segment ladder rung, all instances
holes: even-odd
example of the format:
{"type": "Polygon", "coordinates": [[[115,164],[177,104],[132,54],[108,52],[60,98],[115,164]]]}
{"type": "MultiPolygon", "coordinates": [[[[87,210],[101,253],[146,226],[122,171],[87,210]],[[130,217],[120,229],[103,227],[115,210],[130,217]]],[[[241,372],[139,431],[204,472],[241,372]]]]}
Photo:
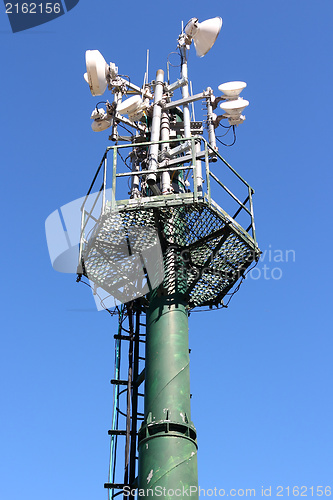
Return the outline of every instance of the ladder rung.
{"type": "MultiPolygon", "coordinates": [[[[114,430],[108,430],[108,435],[125,435],[127,434],[126,430],[122,430],[116,429],[114,430]]],[[[133,435],[133,433],[134,432],[130,431],[129,435],[133,435]]],[[[137,435],[136,431],[135,434],[136,435],[137,435]]]]}
{"type": "Polygon", "coordinates": [[[127,385],[128,383],[128,381],[126,380],[119,380],[113,379],[109,382],[112,384],[119,385],[127,385]]]}
{"type": "Polygon", "coordinates": [[[129,486],[128,485],[117,483],[105,483],[104,486],[104,488],[109,489],[123,489],[125,486],[129,486]]]}
{"type": "Polygon", "coordinates": [[[108,435],[126,435],[126,431],[125,430],[121,430],[115,429],[117,430],[108,430],[108,435]]]}
{"type": "Polygon", "coordinates": [[[114,339],[119,340],[134,340],[134,336],[125,335],[121,335],[115,334],[114,337],[114,339]]]}

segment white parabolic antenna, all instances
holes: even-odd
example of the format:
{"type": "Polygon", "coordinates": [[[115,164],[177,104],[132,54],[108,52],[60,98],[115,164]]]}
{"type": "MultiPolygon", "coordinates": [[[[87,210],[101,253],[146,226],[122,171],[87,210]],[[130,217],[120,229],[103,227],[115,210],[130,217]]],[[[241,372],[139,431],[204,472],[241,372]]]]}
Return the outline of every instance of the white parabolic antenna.
{"type": "Polygon", "coordinates": [[[111,121],[104,119],[100,120],[95,120],[93,121],[91,126],[93,131],[96,132],[104,131],[105,130],[111,126],[111,121]]]}
{"type": "Polygon", "coordinates": [[[241,98],[238,98],[238,99],[225,102],[221,103],[220,106],[226,113],[229,116],[235,116],[240,115],[245,108],[249,105],[249,101],[246,100],[241,98]]]}
{"type": "Polygon", "coordinates": [[[134,95],[117,105],[117,111],[121,114],[127,114],[131,115],[135,113],[138,110],[142,103],[142,97],[138,95],[134,95]]]}
{"type": "Polygon", "coordinates": [[[193,18],[189,21],[185,27],[185,33],[190,36],[193,40],[196,50],[197,56],[202,57],[207,54],[214,44],[221,29],[222,25],[222,17],[216,17],[199,23],[197,18],[193,18]]]}
{"type": "Polygon", "coordinates": [[[97,132],[105,130],[111,126],[111,120],[109,120],[107,114],[103,108],[95,108],[92,113],[91,115],[91,119],[93,120],[91,127],[92,127],[93,131],[97,132]]]}
{"type": "Polygon", "coordinates": [[[93,96],[97,96],[102,95],[105,91],[107,87],[107,76],[109,72],[109,67],[101,53],[97,50],[87,50],[85,55],[87,72],[84,76],[85,80],[89,83],[90,89],[93,96]]]}
{"type": "Polygon", "coordinates": [[[244,82],[240,81],[232,81],[234,82],[230,82],[224,83],[218,86],[218,88],[225,96],[230,97],[238,97],[242,90],[248,85],[244,82]]]}

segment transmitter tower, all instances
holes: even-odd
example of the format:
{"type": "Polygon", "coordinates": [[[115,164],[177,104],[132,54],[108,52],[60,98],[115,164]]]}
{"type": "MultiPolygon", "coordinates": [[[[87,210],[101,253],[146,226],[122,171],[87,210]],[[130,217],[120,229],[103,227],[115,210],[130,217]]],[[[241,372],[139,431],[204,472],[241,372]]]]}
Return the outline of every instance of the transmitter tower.
{"type": "Polygon", "coordinates": [[[142,87],[137,86],[126,76],[120,75],[115,63],[108,64],[97,50],[86,51],[86,79],[94,96],[102,95],[108,88],[113,98],[94,110],[91,117],[93,131],[110,130],[111,145],[107,147],[82,205],[81,230],[78,281],[88,277],[95,294],[110,313],[118,315],[119,327],[115,337],[115,374],[111,382],[114,389],[114,409],[110,433],[111,445],[109,478],[105,485],[110,499],[120,495],[132,499],[139,490],[154,499],[161,490],[168,499],[168,491],[188,492],[193,498],[198,498],[197,461],[197,433],[191,417],[188,329],[188,314],[194,308],[214,309],[226,306],[252,264],[257,262],[260,253],[256,240],[252,198],[254,190],[221,155],[217,146],[216,128],[221,127],[236,141],[236,128],[246,120],[242,113],[249,103],[239,95],[246,86],[245,82],[229,82],[219,86],[220,94],[216,97],[210,87],[198,94],[193,94],[188,74],[187,55],[193,41],[198,56],[203,57],[214,45],[222,25],[222,19],[218,17],[200,23],[195,17],[189,21],[178,37],[178,47],[180,74],[176,81],[170,83],[170,63],[166,73],[161,69],[157,70],[155,80],[148,82],[148,66],[142,87]],[[206,114],[203,120],[195,121],[194,104],[197,100],[204,104],[206,114]],[[223,109],[222,114],[216,114],[218,104],[223,109]]]}

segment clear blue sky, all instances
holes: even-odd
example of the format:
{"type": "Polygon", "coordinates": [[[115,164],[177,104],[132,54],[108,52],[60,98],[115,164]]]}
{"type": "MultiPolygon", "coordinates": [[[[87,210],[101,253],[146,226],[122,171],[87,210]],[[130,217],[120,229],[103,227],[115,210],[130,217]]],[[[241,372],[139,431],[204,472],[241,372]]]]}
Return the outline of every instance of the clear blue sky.
{"type": "Polygon", "coordinates": [[[102,484],[107,480],[112,393],[109,381],[113,375],[113,336],[118,324],[105,313],[96,311],[89,289],[75,282],[75,276],[56,273],[50,265],[43,226],[47,216],[62,205],[84,195],[107,144],[107,133],[92,133],[90,114],[96,103],[83,79],[86,49],[97,49],[141,86],[145,69],[146,49],[150,49],[150,80],[159,67],[165,68],[167,54],[175,49],[181,21],[196,16],[201,20],[220,15],[224,24],[213,50],[200,60],[191,49],[189,68],[195,92],[232,80],[244,80],[249,85],[242,95],[250,101],[245,124],[239,127],[237,142],[233,148],[220,148],[223,155],[257,191],[254,198],[258,241],[266,259],[259,263],[260,278],[246,280],[227,310],[208,313],[193,313],[190,318],[192,417],[199,434],[199,483],[202,488],[255,488],[259,497],[262,488],[272,486],[272,496],[276,496],[276,486],[333,486],[333,355],[331,262],[332,236],[332,54],[333,10],[331,0],[308,1],[284,0],[277,2],[261,0],[149,3],[81,0],[72,11],[48,24],[14,35],[3,9],[0,16],[1,69],[2,293],[0,372],[1,402],[1,463],[0,498],[4,500],[93,500],[107,498],[102,484]],[[279,267],[282,274],[280,280],[272,279],[271,270],[279,267]],[[283,256],[283,262],[274,262],[275,255],[283,256]]]}

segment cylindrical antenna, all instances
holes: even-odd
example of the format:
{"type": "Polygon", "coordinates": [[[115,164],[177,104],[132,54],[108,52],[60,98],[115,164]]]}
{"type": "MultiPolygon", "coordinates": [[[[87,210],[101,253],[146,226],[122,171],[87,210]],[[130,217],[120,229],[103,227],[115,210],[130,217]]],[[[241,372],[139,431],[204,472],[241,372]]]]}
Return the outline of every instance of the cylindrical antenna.
{"type": "MultiPolygon", "coordinates": [[[[151,142],[155,143],[150,146],[149,151],[149,157],[148,170],[156,171],[158,167],[158,158],[159,144],[156,144],[156,141],[159,141],[160,137],[161,113],[161,109],[160,102],[163,96],[164,72],[162,69],[158,69],[156,75],[155,88],[154,92],[154,96],[153,115],[151,129],[151,142]]],[[[153,192],[158,191],[156,184],[156,173],[152,173],[147,176],[147,182],[153,191],[153,192]]]]}
{"type": "MultiPolygon", "coordinates": [[[[189,108],[189,104],[184,104],[183,107],[184,133],[185,138],[191,138],[191,121],[189,108]]],[[[181,78],[188,80],[187,54],[186,44],[180,47],[182,60],[181,61],[181,78]]],[[[198,193],[201,194],[202,192],[202,170],[201,163],[198,159],[196,162],[196,169],[197,175],[196,177],[198,193]]],[[[188,83],[182,86],[182,98],[189,98],[189,87],[188,83]]],[[[196,151],[199,152],[200,150],[200,144],[196,144],[196,151]]]]}
{"type": "Polygon", "coordinates": [[[217,150],[216,144],[215,127],[214,129],[213,118],[213,111],[211,99],[211,96],[208,96],[206,99],[207,115],[208,135],[209,142],[213,148],[217,150]]]}
{"type": "MultiPolygon", "coordinates": [[[[169,115],[167,111],[163,111],[161,119],[161,140],[169,141],[170,136],[170,124],[169,115]]],[[[161,189],[163,195],[171,193],[170,176],[170,172],[163,172],[161,176],[161,189]]],[[[165,142],[167,143],[162,144],[161,147],[162,152],[168,151],[169,147],[169,143],[165,142]]]]}

